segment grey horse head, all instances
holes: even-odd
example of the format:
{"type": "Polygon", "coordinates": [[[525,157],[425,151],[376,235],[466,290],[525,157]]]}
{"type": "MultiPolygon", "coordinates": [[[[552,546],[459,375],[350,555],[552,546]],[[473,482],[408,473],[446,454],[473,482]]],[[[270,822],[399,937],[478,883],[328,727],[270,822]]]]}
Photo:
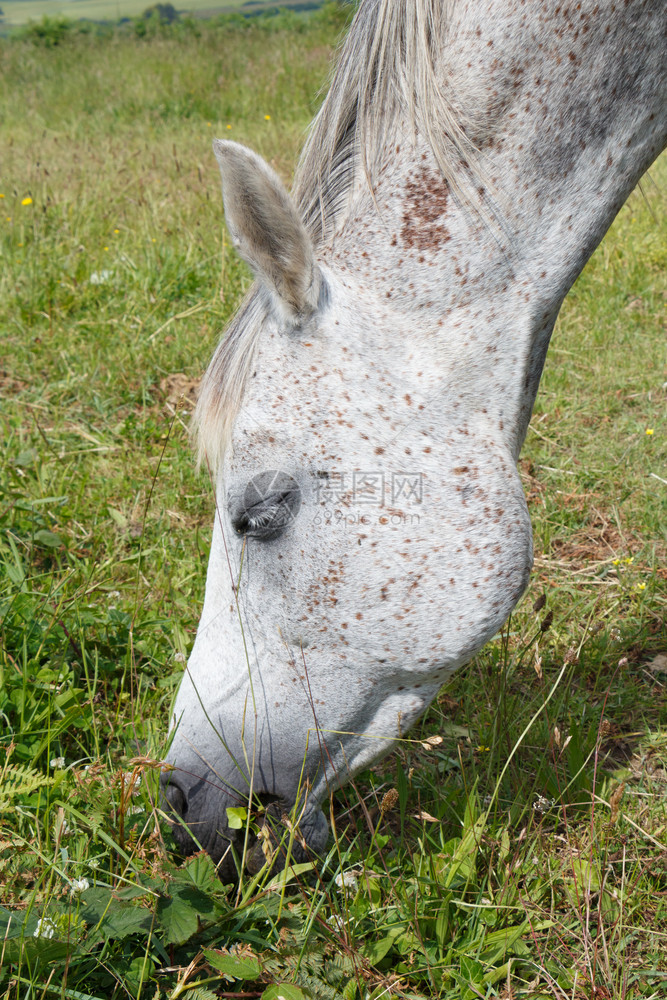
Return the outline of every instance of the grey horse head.
{"type": "Polygon", "coordinates": [[[323,850],[328,833],[322,807],[332,790],[391,748],[425,710],[446,678],[498,631],[525,589],[532,561],[531,527],[516,464],[529,420],[550,336],[563,298],[636,182],[666,143],[664,12],[648,1],[611,7],[611,1],[576,5],[500,3],[368,0],[362,3],[346,41],[334,81],[307,142],[292,196],[264,160],[236,143],[215,142],[228,227],[238,251],[255,271],[256,283],[207,369],[197,413],[202,454],[215,479],[216,507],[204,606],[191,656],[175,703],[164,787],[182,849],[205,848],[230,875],[243,848],[228,812],[247,805],[284,823],[296,852],[323,850]]]}

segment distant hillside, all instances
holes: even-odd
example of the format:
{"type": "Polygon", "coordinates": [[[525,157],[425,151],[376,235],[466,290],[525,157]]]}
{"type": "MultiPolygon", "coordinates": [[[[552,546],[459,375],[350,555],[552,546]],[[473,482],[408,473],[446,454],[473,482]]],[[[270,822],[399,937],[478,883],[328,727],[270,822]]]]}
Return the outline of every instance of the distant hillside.
{"type": "MultiPolygon", "coordinates": [[[[124,18],[139,17],[150,4],[152,0],[3,0],[0,4],[0,27],[5,30],[26,24],[30,21],[39,21],[45,16],[50,18],[63,17],[73,20],[83,19],[98,22],[117,22],[124,18]]],[[[218,3],[213,0],[179,0],[173,4],[179,12],[205,17],[228,13],[241,13],[247,17],[278,9],[290,9],[296,11],[314,10],[322,6],[326,0],[282,0],[278,2],[267,0],[222,0],[218,3]]]]}

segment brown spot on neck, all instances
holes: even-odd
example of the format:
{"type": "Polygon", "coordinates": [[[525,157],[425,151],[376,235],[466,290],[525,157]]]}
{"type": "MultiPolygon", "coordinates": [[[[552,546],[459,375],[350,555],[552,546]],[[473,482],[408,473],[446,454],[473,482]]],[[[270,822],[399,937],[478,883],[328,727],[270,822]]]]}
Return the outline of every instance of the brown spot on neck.
{"type": "Polygon", "coordinates": [[[450,234],[444,223],[449,197],[449,187],[446,180],[425,166],[420,166],[409,175],[405,187],[406,192],[402,220],[401,238],[406,247],[422,251],[438,248],[450,239],[450,234]]]}

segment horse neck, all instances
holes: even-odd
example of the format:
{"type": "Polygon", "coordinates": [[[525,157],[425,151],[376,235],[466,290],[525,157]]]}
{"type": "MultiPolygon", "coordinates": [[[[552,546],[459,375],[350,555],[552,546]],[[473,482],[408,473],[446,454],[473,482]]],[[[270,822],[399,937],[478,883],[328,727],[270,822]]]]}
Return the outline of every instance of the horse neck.
{"type": "Polygon", "coordinates": [[[422,132],[416,138],[409,122],[397,120],[387,132],[384,148],[374,161],[370,187],[359,169],[347,211],[322,255],[349,284],[372,291],[402,315],[416,337],[428,330],[435,363],[446,378],[466,370],[471,387],[468,404],[473,408],[491,395],[497,400],[498,418],[510,450],[517,456],[525,435],[551,332],[562,300],[639,178],[662,149],[667,136],[666,68],[664,58],[664,6],[648,0],[622,4],[585,2],[567,7],[546,0],[537,18],[534,7],[495,0],[489,5],[459,0],[451,5],[452,18],[439,70],[442,88],[453,94],[477,154],[455,166],[460,181],[455,185],[443,179],[438,158],[422,132]],[[470,377],[471,365],[477,374],[475,386],[470,377]]]}

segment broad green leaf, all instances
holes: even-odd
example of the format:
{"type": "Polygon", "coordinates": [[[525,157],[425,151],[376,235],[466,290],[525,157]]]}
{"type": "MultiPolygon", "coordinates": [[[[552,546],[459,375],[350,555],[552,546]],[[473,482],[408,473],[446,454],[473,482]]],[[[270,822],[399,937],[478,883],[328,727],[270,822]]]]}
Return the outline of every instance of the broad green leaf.
{"type": "Polygon", "coordinates": [[[509,961],[502,965],[492,969],[484,974],[484,982],[488,985],[494,985],[499,982],[508,980],[512,967],[513,959],[510,959],[509,961]]]}
{"type": "Polygon", "coordinates": [[[387,955],[393,946],[394,940],[392,937],[387,936],[371,942],[364,948],[364,953],[371,964],[376,965],[387,955]]]}
{"type": "Polygon", "coordinates": [[[189,859],[179,874],[185,876],[196,888],[205,893],[210,894],[220,893],[223,887],[217,874],[214,863],[208,854],[201,852],[189,859]]]}
{"type": "Polygon", "coordinates": [[[363,895],[367,895],[371,903],[376,906],[379,905],[382,897],[381,888],[378,879],[366,876],[360,880],[360,887],[363,895]]]}
{"type": "Polygon", "coordinates": [[[76,953],[75,946],[56,939],[38,938],[31,936],[23,939],[19,937],[3,942],[4,954],[4,964],[13,965],[30,966],[34,968],[37,964],[47,967],[76,953]]]}
{"type": "Polygon", "coordinates": [[[364,952],[366,956],[372,964],[376,964],[382,960],[389,952],[394,945],[397,939],[404,935],[405,929],[403,925],[399,925],[391,928],[385,936],[377,940],[372,941],[365,947],[364,952]]]}
{"type": "Polygon", "coordinates": [[[109,889],[102,887],[93,887],[82,893],[80,915],[89,927],[95,929],[104,940],[122,940],[133,934],[145,935],[151,930],[152,916],[150,910],[121,899],[109,889]]]}
{"type": "Polygon", "coordinates": [[[130,963],[129,967],[123,970],[117,970],[120,974],[119,979],[127,988],[131,990],[134,996],[138,995],[142,985],[146,983],[153,974],[155,967],[153,961],[146,956],[141,956],[136,958],[130,963]]]}
{"type": "Polygon", "coordinates": [[[313,871],[316,868],[312,862],[304,862],[292,865],[278,873],[267,885],[265,889],[270,889],[281,888],[285,885],[289,884],[293,879],[307,872],[313,871]]]}
{"type": "Polygon", "coordinates": [[[62,506],[67,501],[68,497],[66,496],[50,496],[31,499],[28,503],[27,501],[22,504],[26,509],[32,509],[49,504],[52,504],[58,506],[62,506]]]}
{"type": "Polygon", "coordinates": [[[35,542],[41,546],[54,549],[63,546],[63,539],[57,534],[47,529],[41,529],[35,532],[34,537],[35,542]]]}
{"type": "Polygon", "coordinates": [[[244,807],[227,807],[226,811],[229,829],[242,829],[247,818],[247,809],[244,807]]]}
{"type": "Polygon", "coordinates": [[[526,949],[525,945],[517,949],[517,945],[524,934],[530,933],[531,923],[526,919],[521,924],[487,933],[484,939],[483,948],[479,956],[489,965],[495,965],[509,954],[525,953],[526,949]]]}
{"type": "Polygon", "coordinates": [[[306,1000],[304,993],[297,987],[291,984],[282,983],[273,985],[263,992],[261,996],[261,1000],[306,1000]]]}
{"type": "Polygon", "coordinates": [[[599,866],[585,858],[571,858],[569,864],[573,878],[573,882],[578,892],[582,895],[587,892],[598,892],[600,889],[600,875],[599,866]]]}
{"type": "Polygon", "coordinates": [[[449,931],[450,926],[449,907],[448,902],[444,902],[438,912],[435,923],[435,935],[438,946],[443,950],[450,936],[449,931]]]}
{"type": "Polygon", "coordinates": [[[165,942],[171,944],[181,944],[187,941],[196,934],[199,928],[198,914],[195,908],[182,899],[178,894],[172,897],[164,897],[159,900],[157,908],[157,915],[164,934],[165,942]]]}
{"type": "Polygon", "coordinates": [[[115,524],[121,529],[125,529],[128,524],[128,518],[119,510],[110,506],[107,506],[108,512],[115,524]]]}
{"type": "Polygon", "coordinates": [[[405,929],[403,933],[396,937],[395,942],[395,947],[399,954],[404,955],[408,954],[421,946],[421,942],[411,930],[405,929]]]}
{"type": "MultiPolygon", "coordinates": [[[[4,941],[15,937],[19,937],[24,933],[23,924],[24,913],[13,912],[0,906],[0,940],[4,941]]],[[[26,928],[26,933],[32,933],[34,926],[29,932],[26,928]]],[[[33,925],[36,925],[36,921],[32,920],[33,925]]]]}
{"type": "Polygon", "coordinates": [[[122,888],[115,890],[115,895],[118,899],[126,901],[145,897],[149,894],[149,890],[145,887],[135,884],[125,884],[122,888]]]}
{"type": "Polygon", "coordinates": [[[183,944],[199,931],[199,919],[205,922],[215,914],[215,904],[211,898],[193,886],[174,883],[170,886],[171,896],[161,897],[158,902],[157,913],[159,921],[164,932],[164,940],[170,944],[183,944]]]}
{"type": "Polygon", "coordinates": [[[13,465],[20,467],[27,467],[37,462],[39,456],[35,449],[28,449],[19,453],[13,461],[13,465]]]}
{"type": "Polygon", "coordinates": [[[207,949],[203,950],[208,962],[213,968],[234,979],[243,980],[256,980],[260,975],[262,970],[259,960],[253,956],[244,956],[207,949]]]}
{"type": "Polygon", "coordinates": [[[484,969],[481,963],[475,959],[465,956],[460,956],[460,973],[452,972],[455,979],[461,988],[461,1000],[477,1000],[478,996],[486,996],[484,977],[484,969]]]}
{"type": "Polygon", "coordinates": [[[442,734],[449,737],[462,738],[471,737],[471,729],[451,722],[445,722],[439,727],[442,734]]]}

